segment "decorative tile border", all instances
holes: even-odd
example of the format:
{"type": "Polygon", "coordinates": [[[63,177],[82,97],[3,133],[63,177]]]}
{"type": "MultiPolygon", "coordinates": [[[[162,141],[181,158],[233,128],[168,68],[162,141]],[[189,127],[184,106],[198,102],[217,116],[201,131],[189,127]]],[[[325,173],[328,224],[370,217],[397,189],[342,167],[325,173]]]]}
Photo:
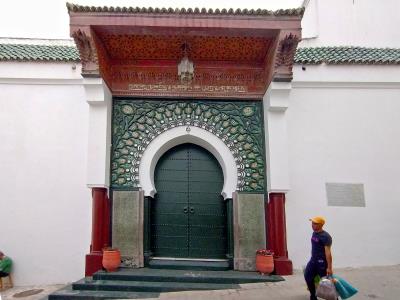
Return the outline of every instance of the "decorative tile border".
{"type": "Polygon", "coordinates": [[[115,188],[127,187],[136,188],[140,187],[139,180],[139,165],[143,153],[154,138],[172,128],[179,126],[195,126],[211,132],[225,143],[232,153],[236,161],[238,172],[238,190],[249,192],[264,192],[265,170],[263,136],[263,125],[261,103],[257,102],[235,102],[199,101],[164,101],[126,100],[115,100],[113,107],[113,132],[111,185],[115,188]]]}

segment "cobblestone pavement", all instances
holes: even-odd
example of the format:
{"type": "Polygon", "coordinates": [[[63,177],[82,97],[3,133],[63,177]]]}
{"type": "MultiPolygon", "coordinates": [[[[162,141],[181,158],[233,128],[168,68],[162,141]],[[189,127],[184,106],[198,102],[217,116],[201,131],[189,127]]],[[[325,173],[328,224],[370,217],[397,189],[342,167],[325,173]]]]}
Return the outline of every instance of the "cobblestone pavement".
{"type": "MultiPolygon", "coordinates": [[[[276,283],[258,283],[241,285],[241,289],[222,290],[214,291],[191,291],[185,292],[163,293],[156,299],[167,300],[173,299],[182,300],[186,299],[195,300],[202,299],[213,300],[217,299],[236,300],[262,300],[305,300],[309,299],[301,271],[297,271],[293,276],[285,276],[285,281],[276,283]]],[[[394,266],[356,268],[336,269],[335,273],[348,281],[359,290],[358,294],[351,298],[354,300],[368,300],[375,299],[396,300],[400,299],[400,265],[394,266]]],[[[45,298],[48,294],[64,286],[62,285],[48,285],[44,286],[34,286],[16,287],[0,292],[1,300],[21,299],[26,300],[37,300],[45,298]],[[30,291],[30,290],[43,289],[43,291],[35,295],[15,298],[18,293],[30,291]]]]}

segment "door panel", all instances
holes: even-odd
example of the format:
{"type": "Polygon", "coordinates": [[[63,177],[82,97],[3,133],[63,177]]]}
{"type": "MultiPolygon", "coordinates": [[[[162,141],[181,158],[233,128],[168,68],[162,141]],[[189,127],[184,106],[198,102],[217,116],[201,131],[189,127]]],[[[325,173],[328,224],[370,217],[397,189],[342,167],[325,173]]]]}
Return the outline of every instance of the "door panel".
{"type": "Polygon", "coordinates": [[[151,221],[151,238],[153,251],[156,256],[179,257],[185,257],[187,254],[188,233],[187,226],[187,214],[182,213],[182,207],[187,205],[188,186],[187,179],[187,173],[186,150],[177,148],[172,159],[163,159],[157,166],[157,170],[155,176],[155,182],[158,193],[156,198],[152,206],[151,221]]]}
{"type": "Polygon", "coordinates": [[[196,145],[190,144],[183,144],[171,149],[160,158],[155,171],[155,182],[157,193],[152,204],[151,222],[152,238],[152,249],[155,256],[199,258],[225,258],[226,252],[226,205],[220,194],[223,186],[223,174],[219,164],[213,155],[206,150],[196,145]]]}

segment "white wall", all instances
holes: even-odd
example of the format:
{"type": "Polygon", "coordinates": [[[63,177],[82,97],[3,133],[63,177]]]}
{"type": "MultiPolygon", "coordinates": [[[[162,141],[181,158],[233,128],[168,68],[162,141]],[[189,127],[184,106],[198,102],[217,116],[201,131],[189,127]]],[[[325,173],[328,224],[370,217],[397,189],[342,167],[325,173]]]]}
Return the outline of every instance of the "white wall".
{"type": "Polygon", "coordinates": [[[395,66],[307,66],[306,71],[301,70],[301,66],[295,66],[293,86],[288,111],[289,162],[291,189],[287,196],[286,213],[289,257],[293,260],[295,268],[299,268],[306,263],[310,255],[310,246],[311,228],[308,218],[315,215],[322,215],[327,217],[326,230],[333,235],[334,267],[351,267],[371,265],[391,265],[400,263],[400,240],[396,238],[398,234],[400,205],[400,158],[400,68],[395,66]],[[366,207],[338,207],[328,206],[325,188],[325,182],[364,183],[366,207]]]}
{"type": "MultiPolygon", "coordinates": [[[[395,264],[400,263],[399,240],[395,238],[400,224],[397,214],[400,210],[400,186],[397,181],[400,176],[400,107],[399,66],[306,66],[305,72],[299,66],[295,66],[287,120],[290,180],[291,189],[287,196],[287,227],[289,256],[297,269],[305,264],[309,256],[311,230],[308,218],[316,214],[326,215],[328,221],[326,228],[334,237],[334,267],[395,264]],[[365,188],[366,208],[328,207],[325,190],[325,182],[363,183],[365,188]]],[[[85,98],[79,66],[72,63],[28,63],[0,62],[0,212],[0,248],[15,260],[14,279],[16,285],[63,283],[77,280],[83,276],[85,254],[89,251],[91,228],[91,195],[86,185],[88,128],[88,105],[85,98]]],[[[400,47],[400,19],[396,17],[400,8],[400,1],[394,0],[375,1],[371,0],[309,0],[314,12],[306,12],[303,23],[305,37],[317,37],[301,41],[300,46],[346,45],[376,47],[400,47]]]]}
{"type": "Polygon", "coordinates": [[[372,0],[310,0],[305,12],[302,23],[304,40],[300,43],[300,47],[315,46],[355,46],[378,47],[400,47],[400,18],[397,17],[400,10],[400,1],[396,0],[384,0],[380,1],[372,0]],[[318,37],[315,39],[306,39],[314,36],[318,37]]]}
{"type": "Polygon", "coordinates": [[[90,192],[86,185],[86,152],[87,148],[88,106],[84,98],[79,66],[74,70],[71,63],[28,63],[0,62],[0,184],[1,188],[0,205],[1,216],[0,221],[0,248],[14,260],[13,277],[16,285],[48,284],[69,282],[83,277],[85,254],[89,251],[91,228],[91,199],[90,192]]]}
{"type": "MultiPolygon", "coordinates": [[[[333,251],[335,267],[396,264],[400,263],[397,235],[400,187],[398,180],[400,176],[400,82],[400,68],[393,66],[306,66],[306,71],[297,65],[294,69],[294,77],[287,115],[287,126],[290,176],[290,190],[287,195],[287,225],[289,257],[293,260],[295,268],[300,268],[309,259],[311,230],[308,217],[318,214],[327,216],[326,228],[334,237],[333,251]],[[327,206],[325,182],[363,183],[365,188],[366,208],[327,206]]],[[[86,185],[86,174],[88,130],[88,105],[85,98],[79,66],[68,63],[24,63],[2,62],[0,70],[0,175],[1,189],[0,206],[2,211],[0,248],[15,260],[14,276],[16,285],[63,283],[80,279],[84,273],[84,258],[89,249],[91,229],[91,197],[86,185]]]]}

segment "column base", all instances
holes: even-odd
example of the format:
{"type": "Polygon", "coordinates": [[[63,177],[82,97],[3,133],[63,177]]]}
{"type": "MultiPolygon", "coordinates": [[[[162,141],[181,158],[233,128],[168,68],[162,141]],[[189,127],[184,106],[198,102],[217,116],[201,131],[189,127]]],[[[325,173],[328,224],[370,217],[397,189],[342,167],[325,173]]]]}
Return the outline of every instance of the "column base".
{"type": "Polygon", "coordinates": [[[85,266],[85,276],[91,276],[96,272],[102,269],[102,261],[103,255],[100,251],[100,253],[91,253],[86,255],[85,266]]]}
{"type": "Polygon", "coordinates": [[[277,275],[292,275],[293,273],[293,268],[292,261],[285,257],[277,257],[279,258],[274,258],[274,262],[275,272],[277,275]]]}

